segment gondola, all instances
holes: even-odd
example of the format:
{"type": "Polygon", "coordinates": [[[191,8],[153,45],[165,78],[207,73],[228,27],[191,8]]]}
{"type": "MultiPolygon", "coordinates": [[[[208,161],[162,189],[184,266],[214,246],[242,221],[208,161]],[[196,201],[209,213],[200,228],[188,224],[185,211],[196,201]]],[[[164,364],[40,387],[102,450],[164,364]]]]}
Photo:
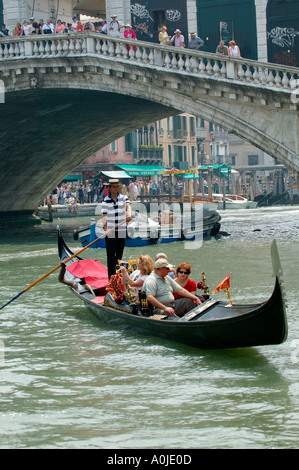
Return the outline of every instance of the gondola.
{"type": "MultiPolygon", "coordinates": [[[[66,278],[75,280],[80,284],[80,289],[69,287],[74,295],[80,298],[88,309],[101,320],[116,327],[125,329],[145,335],[153,336],[204,349],[216,349],[248,347],[282,343],[287,337],[287,324],[284,297],[281,285],[281,268],[276,243],[274,240],[271,246],[272,263],[275,276],[275,286],[271,297],[263,303],[243,305],[220,301],[210,298],[180,318],[161,315],[144,316],[134,310],[132,306],[123,304],[117,304],[109,293],[105,295],[105,284],[108,280],[107,269],[97,261],[101,266],[102,283],[98,284],[89,278],[85,277],[84,268],[80,269],[80,263],[83,267],[89,260],[83,260],[77,257],[66,263],[66,278]],[[85,289],[80,282],[84,276],[91,289],[85,289]]],[[[58,250],[60,262],[65,262],[73,254],[64,241],[62,235],[58,231],[58,250]]]]}

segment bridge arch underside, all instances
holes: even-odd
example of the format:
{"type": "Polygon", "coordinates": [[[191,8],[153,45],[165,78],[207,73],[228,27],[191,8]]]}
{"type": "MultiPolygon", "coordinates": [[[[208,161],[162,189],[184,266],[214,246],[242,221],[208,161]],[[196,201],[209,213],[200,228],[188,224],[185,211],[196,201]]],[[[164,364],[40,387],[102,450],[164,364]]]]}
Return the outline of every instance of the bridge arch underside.
{"type": "MultiPolygon", "coordinates": [[[[65,80],[55,81],[55,75],[47,74],[39,88],[28,90],[28,76],[22,75],[23,82],[19,83],[19,91],[7,88],[0,129],[1,146],[0,177],[0,212],[31,211],[38,205],[43,197],[71,170],[105,145],[139,127],[174,114],[185,112],[195,115],[222,127],[242,137],[295,171],[299,171],[299,162],[297,150],[297,113],[284,112],[283,107],[267,106],[267,101],[274,103],[271,93],[258,95],[258,90],[248,94],[246,88],[237,92],[226,82],[222,91],[212,88],[208,80],[194,81],[176,76],[167,87],[162,77],[157,76],[143,82],[112,77],[82,74],[81,80],[69,73],[67,84],[65,80]],[[256,104],[256,95],[262,104],[259,108],[256,104]]],[[[287,100],[282,96],[282,102],[287,100]]]]}
{"type": "Polygon", "coordinates": [[[118,94],[87,90],[65,89],[46,89],[6,94],[0,129],[1,152],[0,169],[0,213],[7,212],[33,210],[48,193],[74,168],[104,146],[131,131],[139,127],[174,113],[173,109],[169,109],[159,104],[145,100],[118,94]]]}

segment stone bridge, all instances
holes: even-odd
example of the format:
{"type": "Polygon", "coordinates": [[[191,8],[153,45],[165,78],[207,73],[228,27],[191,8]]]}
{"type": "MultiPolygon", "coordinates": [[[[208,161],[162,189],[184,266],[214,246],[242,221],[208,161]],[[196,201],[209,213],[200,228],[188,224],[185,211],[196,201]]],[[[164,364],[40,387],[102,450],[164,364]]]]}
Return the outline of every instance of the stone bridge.
{"type": "Polygon", "coordinates": [[[2,104],[0,94],[1,123],[0,130],[1,148],[0,171],[0,212],[32,211],[46,194],[75,167],[95,152],[112,141],[141,126],[177,113],[187,112],[214,123],[242,137],[295,171],[299,172],[298,127],[299,69],[244,59],[236,59],[229,57],[148,43],[112,38],[94,33],[81,33],[80,36],[72,34],[49,36],[2,38],[0,42],[0,93],[3,85],[2,104]]]}

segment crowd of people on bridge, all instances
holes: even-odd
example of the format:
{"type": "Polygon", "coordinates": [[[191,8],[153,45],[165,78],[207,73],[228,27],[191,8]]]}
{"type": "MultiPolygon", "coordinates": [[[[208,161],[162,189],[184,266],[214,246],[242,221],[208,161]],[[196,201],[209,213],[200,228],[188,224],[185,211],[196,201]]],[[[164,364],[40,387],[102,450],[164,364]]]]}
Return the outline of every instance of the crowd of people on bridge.
{"type": "MultiPolygon", "coordinates": [[[[46,198],[43,202],[44,205],[48,204],[55,205],[59,204],[69,206],[70,211],[79,211],[79,205],[89,203],[95,203],[102,202],[103,198],[108,195],[108,183],[99,181],[100,180],[92,178],[84,183],[76,181],[72,182],[63,182],[56,187],[46,198]]],[[[123,192],[127,194],[131,201],[137,200],[138,196],[147,194],[152,195],[167,194],[171,193],[179,196],[183,183],[179,181],[175,184],[171,183],[166,179],[159,181],[150,180],[148,181],[130,181],[127,185],[123,183],[123,192]]]]}
{"type": "MultiPolygon", "coordinates": [[[[82,22],[75,15],[70,22],[62,21],[59,19],[54,23],[48,18],[45,23],[42,18],[37,22],[33,16],[27,21],[26,19],[17,23],[14,29],[10,31],[5,24],[2,24],[0,31],[0,37],[15,36],[26,36],[40,34],[48,34],[79,33],[85,31],[90,31],[115,37],[122,37],[126,39],[136,39],[136,33],[130,24],[125,24],[119,21],[116,14],[112,14],[109,22],[101,18],[94,22],[90,21],[82,22]]],[[[175,30],[172,36],[168,36],[167,27],[163,25],[159,34],[159,41],[161,45],[173,45],[176,47],[183,48],[187,47],[193,50],[198,50],[204,46],[204,41],[193,32],[190,33],[190,38],[186,47],[185,37],[179,29],[175,30]]],[[[217,54],[233,56],[234,57],[241,57],[240,50],[234,40],[229,42],[229,47],[225,46],[224,41],[221,40],[216,50],[217,54]]]]}

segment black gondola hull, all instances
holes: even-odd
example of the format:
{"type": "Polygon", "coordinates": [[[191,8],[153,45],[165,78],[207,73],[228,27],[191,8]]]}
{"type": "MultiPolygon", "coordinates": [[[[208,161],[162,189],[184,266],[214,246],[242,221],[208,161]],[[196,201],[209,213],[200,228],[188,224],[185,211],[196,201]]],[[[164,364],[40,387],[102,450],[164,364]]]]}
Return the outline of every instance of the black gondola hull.
{"type": "MultiPolygon", "coordinates": [[[[173,317],[158,320],[153,318],[140,316],[119,309],[122,307],[116,304],[112,307],[94,301],[92,294],[88,293],[82,295],[71,287],[71,291],[84,302],[85,306],[98,318],[108,324],[140,334],[157,337],[204,349],[217,349],[247,347],[282,343],[287,337],[287,322],[283,295],[279,276],[276,276],[275,286],[271,297],[265,302],[259,304],[243,305],[232,305],[217,301],[194,319],[188,320],[186,315],[180,319],[173,317]]],[[[60,260],[65,259],[72,254],[65,244],[60,236],[59,250],[60,260]]]]}

